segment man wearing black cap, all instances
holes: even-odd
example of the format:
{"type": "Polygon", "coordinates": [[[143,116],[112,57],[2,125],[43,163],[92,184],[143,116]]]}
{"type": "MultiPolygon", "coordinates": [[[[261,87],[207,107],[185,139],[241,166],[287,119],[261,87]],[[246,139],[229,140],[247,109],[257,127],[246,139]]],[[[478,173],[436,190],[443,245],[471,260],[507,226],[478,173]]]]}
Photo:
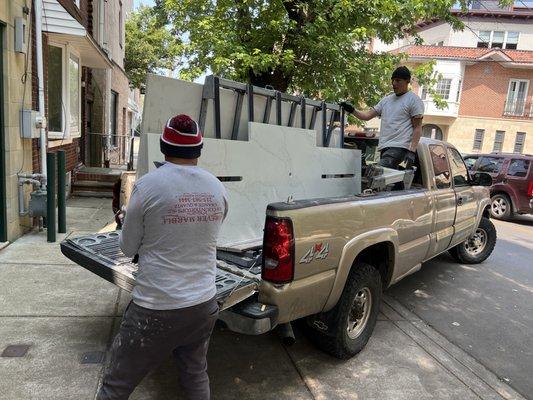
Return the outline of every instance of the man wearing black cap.
{"type": "Polygon", "coordinates": [[[227,195],[224,187],[216,177],[196,165],[203,145],[202,135],[196,122],[186,115],[178,115],[168,120],[160,139],[160,147],[166,161],[162,166],[138,179],[133,189],[120,238],[120,246],[125,255],[131,257],[138,255],[138,267],[132,299],[126,310],[118,333],[111,348],[111,363],[104,377],[97,400],[125,400],[146,375],[173,354],[179,372],[179,379],[187,399],[208,400],[210,396],[206,357],[210,336],[218,316],[215,281],[216,273],[216,244],[219,231],[227,211],[227,195]]]}
{"type": "Polygon", "coordinates": [[[411,74],[408,68],[400,65],[393,73],[391,79],[394,93],[385,97],[375,106],[366,111],[356,110],[350,103],[342,102],[340,107],[362,120],[367,121],[377,116],[381,117],[381,124],[378,147],[380,151],[380,166],[396,169],[404,160],[409,168],[414,162],[416,149],[422,132],[422,121],[424,110],[424,104],[416,94],[409,90],[409,85],[411,78],[411,74]]]}

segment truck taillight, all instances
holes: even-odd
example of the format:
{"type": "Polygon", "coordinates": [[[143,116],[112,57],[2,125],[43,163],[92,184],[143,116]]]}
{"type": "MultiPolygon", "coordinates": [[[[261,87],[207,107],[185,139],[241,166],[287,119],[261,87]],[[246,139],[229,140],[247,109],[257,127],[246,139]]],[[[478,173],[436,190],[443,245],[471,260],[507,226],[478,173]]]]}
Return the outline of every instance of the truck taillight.
{"type": "Polygon", "coordinates": [[[533,181],[530,181],[529,184],[527,194],[529,197],[533,197],[533,181]]]}
{"type": "Polygon", "coordinates": [[[262,270],[262,279],[275,283],[287,283],[292,281],[294,276],[294,239],[292,223],[290,219],[283,218],[267,217],[266,219],[264,236],[262,270]]]}

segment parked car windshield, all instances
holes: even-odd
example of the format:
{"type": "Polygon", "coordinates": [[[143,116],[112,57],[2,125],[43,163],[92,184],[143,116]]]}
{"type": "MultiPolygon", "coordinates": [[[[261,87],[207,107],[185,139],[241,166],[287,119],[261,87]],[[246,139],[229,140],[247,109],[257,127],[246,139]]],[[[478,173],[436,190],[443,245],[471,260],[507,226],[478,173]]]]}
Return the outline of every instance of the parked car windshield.
{"type": "Polygon", "coordinates": [[[480,159],[477,169],[477,171],[481,172],[494,173],[499,173],[501,170],[504,162],[504,158],[483,156],[480,159]]]}

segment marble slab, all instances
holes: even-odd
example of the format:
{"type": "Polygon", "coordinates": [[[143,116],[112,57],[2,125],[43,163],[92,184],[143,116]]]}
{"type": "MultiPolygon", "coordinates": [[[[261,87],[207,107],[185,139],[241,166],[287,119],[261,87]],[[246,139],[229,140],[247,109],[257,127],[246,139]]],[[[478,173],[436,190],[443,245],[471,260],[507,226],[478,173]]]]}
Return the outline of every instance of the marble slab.
{"type": "MultiPolygon", "coordinates": [[[[229,212],[221,232],[218,245],[222,247],[240,246],[244,243],[257,243],[262,241],[266,207],[270,203],[284,201],[291,197],[295,200],[352,195],[360,193],[360,150],[316,147],[315,131],[257,123],[249,123],[249,141],[236,141],[205,138],[203,151],[198,165],[220,178],[232,180],[223,182],[228,192],[229,199],[229,212]]],[[[164,161],[159,146],[159,134],[146,134],[145,140],[149,162],[148,170],[138,171],[139,176],[156,168],[152,161],[164,161]]]]}

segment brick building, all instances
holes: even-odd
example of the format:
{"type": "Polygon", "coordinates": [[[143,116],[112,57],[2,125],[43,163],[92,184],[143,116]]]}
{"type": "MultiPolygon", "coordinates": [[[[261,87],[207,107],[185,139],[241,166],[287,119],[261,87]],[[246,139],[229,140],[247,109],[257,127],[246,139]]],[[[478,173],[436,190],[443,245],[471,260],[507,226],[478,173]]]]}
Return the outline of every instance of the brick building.
{"type": "MultiPolygon", "coordinates": [[[[409,39],[389,44],[374,42],[374,51],[393,51],[407,54],[409,65],[435,60],[435,72],[441,75],[435,90],[449,103],[445,109],[438,109],[424,87],[413,86],[413,90],[424,100],[425,112],[423,124],[423,135],[444,139],[454,144],[464,153],[497,151],[504,152],[533,153],[533,85],[529,85],[533,78],[533,11],[521,8],[511,8],[507,10],[496,8],[494,2],[477,2],[477,9],[465,13],[453,12],[465,25],[464,31],[453,31],[449,24],[436,20],[426,22],[419,25],[419,34],[427,45],[411,45],[409,39]]],[[[369,127],[379,127],[379,120],[369,122],[369,127]]]]}
{"type": "Polygon", "coordinates": [[[0,51],[2,55],[0,66],[0,178],[0,241],[13,241],[31,228],[33,222],[26,211],[32,185],[24,185],[23,195],[19,196],[19,175],[41,173],[41,152],[44,144],[47,151],[65,150],[67,159],[68,185],[74,180],[78,170],[87,166],[103,166],[110,163],[119,164],[125,163],[129,141],[127,137],[137,121],[137,106],[123,67],[125,40],[125,21],[133,5],[131,0],[1,0],[0,5],[0,51]],[[46,122],[46,140],[40,141],[39,130],[32,126],[29,130],[31,138],[22,138],[22,129],[19,122],[21,110],[33,111],[34,116],[44,115],[46,122]],[[39,110],[39,85],[37,63],[37,42],[36,29],[41,26],[44,102],[43,110],[39,110]],[[38,24],[36,18],[39,9],[43,12],[38,24]]]}

